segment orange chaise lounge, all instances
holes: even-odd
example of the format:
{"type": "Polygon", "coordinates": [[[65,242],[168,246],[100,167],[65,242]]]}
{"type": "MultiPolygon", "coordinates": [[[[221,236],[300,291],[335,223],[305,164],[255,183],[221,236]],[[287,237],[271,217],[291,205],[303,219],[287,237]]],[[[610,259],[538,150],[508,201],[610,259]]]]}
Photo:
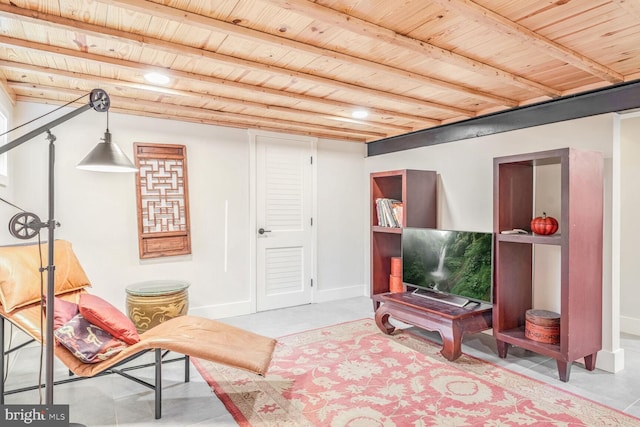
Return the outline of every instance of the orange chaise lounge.
{"type": "MultiPolygon", "coordinates": [[[[246,370],[259,375],[266,375],[277,340],[259,335],[214,320],[188,315],[168,320],[143,333],[114,350],[100,356],[88,363],[66,347],[55,343],[54,354],[72,372],[79,377],[89,377],[109,373],[121,373],[118,367],[151,350],[155,350],[155,385],[137,379],[133,379],[155,390],[155,418],[161,418],[161,382],[162,352],[172,351],[186,356],[186,368],[188,373],[188,357],[190,356],[246,370]]],[[[4,350],[4,320],[9,321],[38,342],[43,342],[45,335],[40,326],[46,324],[41,318],[43,304],[40,268],[46,264],[47,245],[32,244],[0,247],[0,315],[3,319],[0,326],[0,339],[3,358],[0,371],[4,371],[4,358],[11,349],[4,350]]],[[[87,292],[90,282],[75,255],[69,242],[57,239],[54,248],[56,312],[58,317],[58,307],[67,303],[80,304],[83,295],[91,295],[87,292]]],[[[4,403],[4,396],[9,393],[0,380],[0,404],[4,403]]],[[[119,316],[112,313],[104,313],[111,321],[119,316]]],[[[4,372],[0,372],[0,379],[4,378],[4,372]]],[[[128,321],[122,312],[117,313],[128,321]]],[[[128,374],[124,374],[128,379],[133,377],[128,374]]]]}

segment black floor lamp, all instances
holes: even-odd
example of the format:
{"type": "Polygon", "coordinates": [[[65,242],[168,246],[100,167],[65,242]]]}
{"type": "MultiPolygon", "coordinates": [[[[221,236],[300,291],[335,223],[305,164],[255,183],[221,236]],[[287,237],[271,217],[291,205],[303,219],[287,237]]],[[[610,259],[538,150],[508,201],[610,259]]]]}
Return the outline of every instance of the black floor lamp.
{"type": "MultiPolygon", "coordinates": [[[[102,141],[78,164],[77,168],[105,172],[134,172],[138,170],[116,144],[111,143],[111,135],[108,128],[108,110],[110,106],[110,100],[108,95],[104,90],[95,89],[89,93],[89,99],[88,103],[0,147],[0,154],[7,152],[41,134],[46,132],[49,143],[48,198],[48,218],[47,222],[41,222],[37,215],[27,212],[19,213],[12,218],[9,224],[10,233],[15,237],[21,239],[29,239],[36,236],[42,228],[48,228],[48,266],[42,269],[47,272],[47,282],[46,291],[47,295],[54,295],[55,290],[54,237],[55,228],[59,225],[54,218],[54,187],[55,137],[50,130],[54,127],[90,109],[100,112],[107,112],[107,128],[102,141]]],[[[53,389],[54,377],[53,373],[54,353],[54,345],[53,316],[49,314],[46,318],[45,349],[45,362],[46,372],[45,377],[46,405],[53,405],[53,389]]],[[[46,298],[46,313],[54,313],[54,298],[46,298]]]]}

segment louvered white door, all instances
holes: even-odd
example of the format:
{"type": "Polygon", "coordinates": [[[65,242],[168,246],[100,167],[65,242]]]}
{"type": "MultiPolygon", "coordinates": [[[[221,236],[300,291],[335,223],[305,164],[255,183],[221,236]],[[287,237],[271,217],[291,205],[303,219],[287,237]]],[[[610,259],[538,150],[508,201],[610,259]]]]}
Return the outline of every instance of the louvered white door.
{"type": "Polygon", "coordinates": [[[312,298],[311,280],[312,268],[312,237],[311,218],[313,179],[311,159],[312,151],[312,143],[307,139],[300,140],[258,135],[256,139],[256,254],[257,310],[260,311],[310,303],[312,298]]]}

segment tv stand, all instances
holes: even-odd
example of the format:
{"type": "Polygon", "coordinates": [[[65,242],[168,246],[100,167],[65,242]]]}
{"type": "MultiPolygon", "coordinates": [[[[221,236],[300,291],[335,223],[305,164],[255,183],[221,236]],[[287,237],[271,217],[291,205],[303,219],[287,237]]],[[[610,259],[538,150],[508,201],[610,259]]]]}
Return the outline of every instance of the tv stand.
{"type": "Polygon", "coordinates": [[[442,302],[448,304],[459,307],[464,307],[471,302],[466,298],[441,292],[424,289],[417,288],[411,293],[414,295],[425,298],[433,300],[442,302]]]}
{"type": "Polygon", "coordinates": [[[426,330],[439,332],[443,341],[443,346],[441,353],[447,360],[454,361],[462,355],[461,346],[464,333],[476,333],[492,328],[492,306],[487,304],[478,304],[468,307],[459,307],[419,296],[411,292],[387,293],[374,295],[373,299],[378,305],[375,315],[376,324],[383,333],[390,334],[394,332],[395,328],[389,321],[390,317],[426,330]]]}

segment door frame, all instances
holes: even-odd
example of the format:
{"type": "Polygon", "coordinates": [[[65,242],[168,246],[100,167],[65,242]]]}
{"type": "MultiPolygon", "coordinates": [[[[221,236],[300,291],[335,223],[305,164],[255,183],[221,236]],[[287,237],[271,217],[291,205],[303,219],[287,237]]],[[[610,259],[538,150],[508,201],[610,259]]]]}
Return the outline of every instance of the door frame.
{"type": "Polygon", "coordinates": [[[317,268],[317,185],[317,148],[318,138],[299,135],[284,134],[252,129],[248,129],[249,149],[249,225],[248,229],[250,254],[249,255],[249,273],[250,309],[252,314],[257,312],[257,233],[257,185],[256,181],[257,177],[256,169],[257,163],[257,137],[270,137],[310,143],[313,160],[312,167],[312,176],[311,215],[313,219],[313,225],[311,229],[311,276],[314,284],[311,290],[311,303],[315,302],[318,281],[317,268]]]}

